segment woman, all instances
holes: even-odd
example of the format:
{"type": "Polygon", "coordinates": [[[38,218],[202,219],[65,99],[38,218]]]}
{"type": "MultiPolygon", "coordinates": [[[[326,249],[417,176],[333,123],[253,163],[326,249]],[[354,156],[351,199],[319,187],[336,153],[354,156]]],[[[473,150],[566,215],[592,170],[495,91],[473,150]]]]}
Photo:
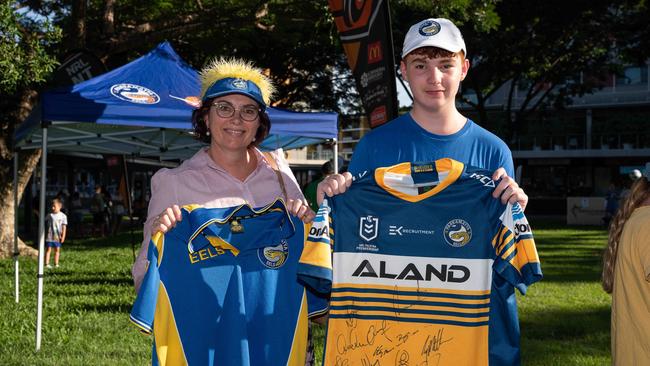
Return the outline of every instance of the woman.
{"type": "Polygon", "coordinates": [[[281,149],[264,156],[257,147],[270,132],[270,121],[265,111],[274,90],[272,83],[261,71],[245,61],[218,59],[201,71],[202,91],[202,106],[193,112],[192,121],[196,138],[210,144],[177,168],[159,170],[152,178],[151,184],[152,194],[144,227],[144,241],[132,271],[137,292],[146,268],[146,252],[151,235],[159,231],[166,232],[172,228],[181,217],[179,206],[187,204],[200,204],[206,207],[229,207],[244,204],[259,207],[269,204],[286,193],[287,207],[290,213],[309,222],[315,215],[307,206],[298,184],[285,159],[281,149]]]}
{"type": "MultiPolygon", "coordinates": [[[[172,229],[181,218],[180,206],[188,204],[199,204],[209,208],[229,207],[245,204],[255,207],[266,206],[281,196],[287,203],[287,211],[309,223],[315,215],[308,207],[281,149],[268,153],[262,153],[257,147],[269,133],[271,123],[265,111],[274,90],[272,83],[261,71],[245,61],[218,59],[201,71],[202,91],[201,105],[191,116],[196,138],[210,145],[176,168],[159,170],[152,178],[151,184],[152,194],[144,227],[144,239],[142,247],[132,269],[135,286],[138,291],[147,267],[147,249],[151,236],[159,231],[164,233],[172,229]]],[[[313,355],[308,351],[307,364],[313,363],[313,355]]]]}
{"type": "Polygon", "coordinates": [[[615,365],[650,365],[650,199],[650,183],[647,177],[639,177],[630,188],[630,194],[625,198],[619,210],[613,219],[610,227],[608,245],[604,254],[603,276],[602,281],[604,290],[612,295],[611,334],[612,362],[615,365]]]}

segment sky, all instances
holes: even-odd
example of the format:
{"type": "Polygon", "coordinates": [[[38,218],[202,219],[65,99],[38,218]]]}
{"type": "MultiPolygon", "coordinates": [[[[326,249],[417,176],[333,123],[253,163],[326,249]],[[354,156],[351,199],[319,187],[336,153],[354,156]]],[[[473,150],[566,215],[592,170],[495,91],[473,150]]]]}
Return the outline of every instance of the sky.
{"type": "Polygon", "coordinates": [[[399,106],[401,107],[405,106],[408,107],[412,105],[412,101],[409,96],[404,89],[401,82],[396,78],[395,83],[396,81],[399,106]]]}

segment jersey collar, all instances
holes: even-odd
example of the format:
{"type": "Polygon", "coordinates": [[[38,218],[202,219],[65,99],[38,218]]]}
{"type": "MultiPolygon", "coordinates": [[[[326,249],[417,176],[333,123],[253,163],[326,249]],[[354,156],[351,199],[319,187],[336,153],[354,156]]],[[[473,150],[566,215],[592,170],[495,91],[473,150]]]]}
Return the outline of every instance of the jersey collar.
{"type": "Polygon", "coordinates": [[[293,236],[296,229],[290,217],[283,199],[278,199],[265,207],[254,208],[247,204],[226,208],[203,208],[202,206],[192,205],[184,206],[183,209],[189,212],[189,221],[192,233],[188,240],[188,252],[192,253],[201,249],[210,244],[210,240],[206,240],[203,238],[214,238],[213,240],[220,241],[224,245],[228,244],[226,240],[232,236],[231,227],[228,223],[235,218],[242,217],[253,217],[275,212],[281,212],[285,218],[286,225],[279,225],[277,234],[282,238],[287,238],[293,236]]]}
{"type": "Polygon", "coordinates": [[[408,162],[395,165],[389,167],[377,168],[375,171],[375,180],[380,187],[396,197],[411,202],[417,202],[437,194],[442,191],[457,180],[463,172],[464,164],[449,158],[444,158],[428,163],[412,163],[408,162]],[[436,185],[428,191],[420,194],[416,193],[419,187],[436,185]],[[406,193],[405,190],[411,190],[415,193],[406,193]],[[396,185],[400,185],[402,189],[396,189],[396,185]]]}

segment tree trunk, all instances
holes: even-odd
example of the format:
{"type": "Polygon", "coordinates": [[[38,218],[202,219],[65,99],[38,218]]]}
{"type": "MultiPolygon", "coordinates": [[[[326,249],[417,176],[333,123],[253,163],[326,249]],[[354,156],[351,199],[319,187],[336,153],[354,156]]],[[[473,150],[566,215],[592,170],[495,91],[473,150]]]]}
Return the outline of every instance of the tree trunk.
{"type": "MultiPolygon", "coordinates": [[[[0,258],[7,258],[12,256],[14,252],[14,217],[16,210],[14,203],[13,166],[13,160],[2,158],[0,162],[0,195],[0,258]]],[[[41,153],[40,149],[35,151],[23,152],[20,154],[18,174],[18,185],[19,203],[26,186],[35,168],[39,164],[41,153]]],[[[38,251],[28,246],[19,238],[19,244],[18,248],[21,255],[37,256],[38,251]]]]}
{"type": "MultiPolygon", "coordinates": [[[[3,100],[3,108],[12,105],[11,109],[7,108],[2,120],[3,132],[0,136],[0,258],[12,257],[14,250],[14,216],[16,212],[14,205],[14,189],[13,178],[14,154],[13,156],[14,146],[13,135],[16,127],[27,118],[35,103],[37,94],[34,90],[26,89],[15,95],[11,102],[3,100]]],[[[41,150],[29,150],[20,153],[18,172],[18,198],[20,202],[25,188],[32,174],[40,159],[41,150]]],[[[33,256],[37,255],[37,250],[27,246],[19,238],[19,248],[20,254],[33,256]]]]}

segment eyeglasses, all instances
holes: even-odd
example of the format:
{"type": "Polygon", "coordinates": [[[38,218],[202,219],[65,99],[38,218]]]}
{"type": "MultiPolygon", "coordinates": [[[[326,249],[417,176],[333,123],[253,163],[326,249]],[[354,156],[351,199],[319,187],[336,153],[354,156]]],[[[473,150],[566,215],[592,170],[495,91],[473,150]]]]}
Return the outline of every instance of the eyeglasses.
{"type": "Polygon", "coordinates": [[[239,111],[239,115],[241,119],[248,122],[252,122],[256,120],[259,116],[260,110],[258,107],[251,105],[246,105],[240,108],[236,108],[229,102],[222,101],[220,102],[216,102],[211,105],[216,108],[215,109],[218,116],[224,118],[229,118],[234,115],[235,111],[239,111]]]}

